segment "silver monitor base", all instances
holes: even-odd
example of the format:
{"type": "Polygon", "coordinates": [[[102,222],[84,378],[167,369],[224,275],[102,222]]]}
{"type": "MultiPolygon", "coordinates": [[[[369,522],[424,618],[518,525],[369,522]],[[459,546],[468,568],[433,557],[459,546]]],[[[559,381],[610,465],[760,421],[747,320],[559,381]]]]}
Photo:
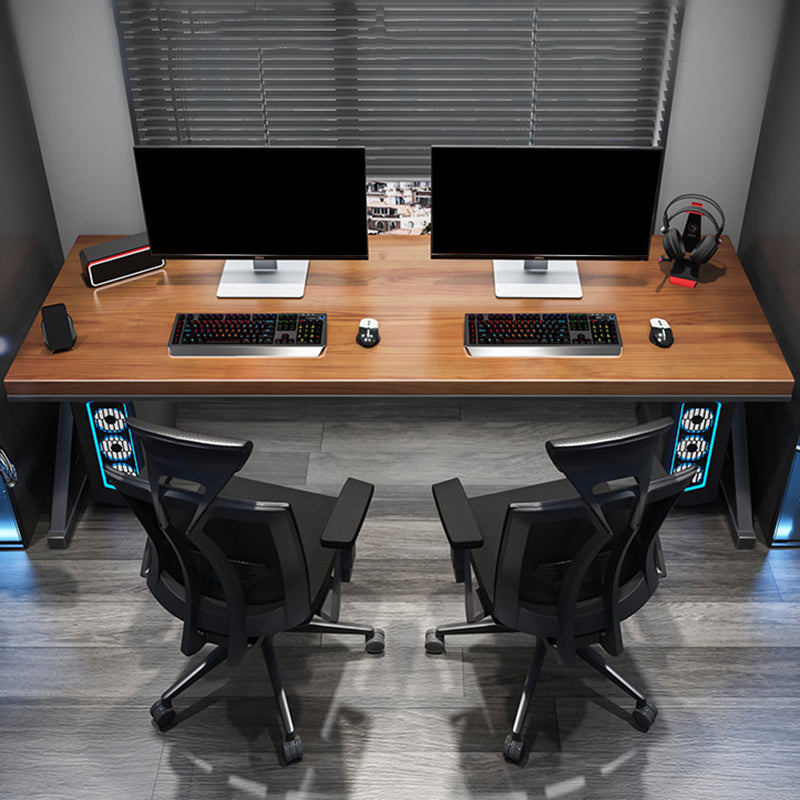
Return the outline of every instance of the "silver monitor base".
{"type": "Polygon", "coordinates": [[[495,296],[506,298],[582,298],[582,293],[577,264],[575,260],[553,260],[538,263],[547,264],[545,269],[526,269],[524,260],[493,260],[495,296]]]}
{"type": "Polygon", "coordinates": [[[224,298],[303,298],[309,264],[309,260],[275,260],[276,268],[255,270],[253,260],[226,260],[216,296],[224,298]]]}

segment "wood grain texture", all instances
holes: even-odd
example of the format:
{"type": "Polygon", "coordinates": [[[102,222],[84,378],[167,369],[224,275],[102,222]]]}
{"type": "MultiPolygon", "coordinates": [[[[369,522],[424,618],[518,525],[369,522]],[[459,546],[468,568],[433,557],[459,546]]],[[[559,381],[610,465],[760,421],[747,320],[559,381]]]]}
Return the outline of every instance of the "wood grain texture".
{"type": "MultiPolygon", "coordinates": [[[[662,531],[668,574],[646,609],[623,625],[626,649],[612,664],[650,695],[660,712],[648,734],[637,732],[628,720],[632,702],[583,664],[568,669],[547,658],[532,703],[521,766],[507,764],[501,755],[531,651],[530,638],[519,634],[450,638],[443,656],[427,656],[422,645],[426,627],[462,618],[461,587],[453,582],[447,546],[425,480],[465,474],[479,485],[519,479],[519,454],[530,450],[529,480],[547,477],[543,441],[555,432],[592,430],[592,416],[579,401],[452,399],[431,405],[381,398],[365,405],[352,397],[333,402],[304,400],[296,408],[286,399],[181,404],[177,417],[185,427],[247,437],[254,431],[259,458],[291,445],[288,425],[310,425],[291,452],[292,476],[310,489],[332,485],[363,456],[381,480],[358,542],[353,581],[344,586],[342,617],[382,625],[387,632],[387,652],[377,659],[365,654],[359,637],[283,634],[275,644],[296,724],[305,744],[304,760],[287,768],[280,758],[280,723],[260,655],[252,652],[238,669],[223,669],[193,687],[176,704],[181,723],[163,735],[151,726],[148,707],[167,686],[202,655],[185,658],[179,653],[180,625],[155,603],[138,574],[144,534],[126,509],[88,505],[67,550],[49,550],[43,523],[26,552],[1,552],[0,604],[0,735],[3,741],[0,797],[18,800],[248,800],[273,797],[288,800],[530,800],[537,798],[744,800],[793,800],[797,795],[797,742],[800,736],[800,550],[733,549],[724,512],[717,506],[676,509],[662,531]],[[473,434],[478,455],[491,454],[492,480],[466,455],[473,434]],[[518,454],[502,464],[503,449],[518,454]]],[[[631,423],[636,416],[632,402],[599,407],[594,429],[631,423]]]]}
{"type": "Polygon", "coordinates": [[[9,397],[90,397],[280,395],[529,395],[657,397],[788,398],[795,383],[730,242],[726,237],[712,261],[701,268],[701,285],[694,290],[673,286],[667,280],[669,264],[659,264],[660,240],[654,238],[649,262],[579,262],[584,295],[580,301],[494,298],[491,264],[483,261],[430,260],[428,237],[371,236],[369,261],[312,262],[305,296],[299,300],[220,300],[215,297],[222,261],[169,261],[165,269],[93,291],[82,284],[79,250],[114,237],[79,236],[45,302],[65,302],[79,335],[74,349],[54,355],[44,346],[37,318],[4,380],[9,397]],[[170,358],[166,347],[176,312],[325,311],[328,315],[328,347],[320,359],[170,358]],[[619,358],[470,358],[463,349],[464,312],[565,311],[616,312],[624,347],[619,358]],[[670,321],[677,341],[669,350],[656,349],[648,340],[649,319],[658,316],[670,321]],[[366,315],[379,319],[382,342],[368,351],[355,344],[358,321],[366,315]]]}

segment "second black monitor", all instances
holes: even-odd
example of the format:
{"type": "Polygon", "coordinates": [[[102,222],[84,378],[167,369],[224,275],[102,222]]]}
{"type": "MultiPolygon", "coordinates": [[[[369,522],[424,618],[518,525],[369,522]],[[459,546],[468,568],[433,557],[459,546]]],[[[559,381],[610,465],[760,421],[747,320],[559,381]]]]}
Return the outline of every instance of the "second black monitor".
{"type": "Polygon", "coordinates": [[[648,259],[660,179],[663,150],[657,148],[433,146],[431,166],[431,255],[435,258],[481,258],[494,260],[495,294],[499,297],[582,297],[576,260],[644,260],[648,259]]]}

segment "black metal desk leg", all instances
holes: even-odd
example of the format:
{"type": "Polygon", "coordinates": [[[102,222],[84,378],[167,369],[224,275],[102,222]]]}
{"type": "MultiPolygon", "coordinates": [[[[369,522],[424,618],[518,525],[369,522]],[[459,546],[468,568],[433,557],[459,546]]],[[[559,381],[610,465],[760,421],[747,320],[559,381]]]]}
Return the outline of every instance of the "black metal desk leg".
{"type": "Polygon", "coordinates": [[[755,547],[756,539],[753,523],[750,486],[749,465],[744,402],[734,403],[730,441],[731,473],[727,482],[724,478],[720,483],[735,546],[739,549],[751,549],[755,547]]]}
{"type": "Polygon", "coordinates": [[[51,509],[50,527],[48,533],[48,546],[53,549],[66,549],[69,544],[80,507],[87,476],[82,459],[75,459],[73,453],[74,418],[69,402],[60,402],[59,411],[51,509]]]}

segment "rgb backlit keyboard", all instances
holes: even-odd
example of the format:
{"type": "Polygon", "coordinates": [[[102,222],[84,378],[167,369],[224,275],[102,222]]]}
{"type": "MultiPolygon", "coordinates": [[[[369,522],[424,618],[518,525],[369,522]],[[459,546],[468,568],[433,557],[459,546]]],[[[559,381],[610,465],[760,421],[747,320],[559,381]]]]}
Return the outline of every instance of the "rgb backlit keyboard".
{"type": "Polygon", "coordinates": [[[464,326],[464,345],[471,356],[510,357],[560,357],[617,356],[621,353],[622,345],[616,315],[609,313],[470,313],[465,315],[464,326]]]}
{"type": "Polygon", "coordinates": [[[175,318],[169,342],[169,353],[174,356],[256,356],[313,357],[321,354],[326,344],[326,314],[306,313],[178,313],[175,318]]]}

